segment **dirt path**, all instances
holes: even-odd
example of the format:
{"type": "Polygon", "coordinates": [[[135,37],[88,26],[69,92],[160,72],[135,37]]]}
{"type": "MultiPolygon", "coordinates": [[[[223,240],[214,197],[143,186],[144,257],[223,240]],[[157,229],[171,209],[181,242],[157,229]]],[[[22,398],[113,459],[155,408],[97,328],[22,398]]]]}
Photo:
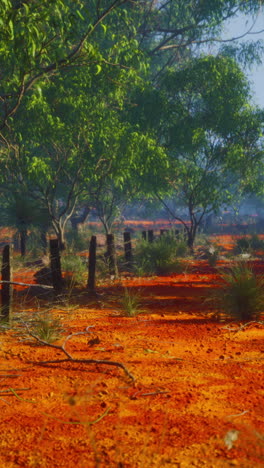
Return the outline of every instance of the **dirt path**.
{"type": "MultiPolygon", "coordinates": [[[[203,302],[203,298],[215,284],[216,273],[201,262],[191,272],[171,277],[122,280],[122,284],[101,287],[99,300],[91,304],[85,295],[81,297],[78,309],[56,310],[52,312],[62,319],[65,329],[64,335],[84,331],[87,326],[93,326],[88,335],[78,335],[68,342],[67,348],[74,357],[120,361],[137,379],[133,383],[121,369],[109,366],[66,362],[42,365],[37,363],[65,358],[60,351],[23,340],[11,330],[0,334],[0,435],[0,466],[5,468],[22,467],[64,468],[109,467],[123,468],[182,467],[229,467],[256,468],[264,466],[264,388],[263,369],[264,357],[263,326],[254,324],[236,333],[228,329],[231,323],[214,320],[212,305],[203,302]],[[118,299],[124,285],[141,293],[145,313],[129,318],[121,315],[118,299]]],[[[16,306],[16,313],[36,314],[36,309],[20,299],[16,306]]]]}

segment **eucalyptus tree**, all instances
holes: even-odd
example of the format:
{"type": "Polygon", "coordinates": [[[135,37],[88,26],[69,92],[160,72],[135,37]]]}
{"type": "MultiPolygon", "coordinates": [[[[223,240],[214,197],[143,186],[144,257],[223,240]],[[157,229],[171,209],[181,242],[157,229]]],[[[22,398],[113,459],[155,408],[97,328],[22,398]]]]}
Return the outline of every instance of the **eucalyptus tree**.
{"type": "Polygon", "coordinates": [[[191,249],[199,226],[208,214],[217,210],[224,205],[228,205],[241,194],[253,187],[256,174],[261,168],[263,157],[262,129],[264,120],[262,110],[250,108],[250,91],[248,83],[242,71],[232,58],[210,56],[193,60],[179,70],[168,70],[161,81],[159,90],[149,88],[146,101],[140,94],[135,108],[136,118],[140,119],[142,128],[147,129],[149,125],[156,129],[156,135],[168,156],[168,168],[164,175],[163,183],[153,185],[152,192],[163,204],[170,216],[182,222],[188,234],[188,244],[191,249]],[[181,216],[182,207],[186,210],[187,219],[181,216]],[[177,202],[172,205],[172,198],[177,202]]]}
{"type": "MultiPolygon", "coordinates": [[[[103,37],[108,33],[106,24],[108,17],[113,16],[113,22],[119,22],[121,16],[123,24],[127,24],[127,16],[125,6],[132,0],[91,0],[87,2],[83,0],[33,0],[35,2],[10,0],[2,0],[0,6],[0,72],[1,76],[0,93],[0,135],[2,144],[9,145],[14,142],[11,136],[12,121],[26,95],[41,92],[42,86],[63,70],[65,74],[74,67],[78,69],[85,64],[93,73],[99,72],[109,57],[106,52],[105,43],[101,49],[99,45],[103,37]]],[[[110,30],[109,34],[108,49],[118,46],[119,36],[110,30]]],[[[127,47],[124,36],[121,43],[127,47]]],[[[113,65],[118,65],[115,61],[113,65]]]]}
{"type": "Polygon", "coordinates": [[[119,64],[115,68],[112,63],[106,63],[102,70],[92,70],[84,65],[78,71],[74,68],[65,75],[61,73],[43,85],[39,92],[27,95],[17,112],[14,126],[17,149],[15,157],[3,160],[1,165],[8,175],[2,185],[9,185],[10,192],[17,183],[48,210],[52,225],[62,248],[65,242],[64,235],[67,223],[73,215],[79,202],[91,206],[93,200],[103,194],[105,184],[111,179],[117,187],[121,188],[125,184],[127,179],[132,180],[132,173],[142,171],[149,158],[155,158],[156,146],[150,135],[141,135],[140,130],[125,119],[124,107],[129,107],[127,93],[139,79],[136,68],[141,64],[136,45],[129,49],[128,56],[118,49],[111,50],[111,60],[119,64]],[[127,63],[125,69],[120,64],[120,52],[127,63]],[[130,59],[134,63],[128,67],[130,59]],[[144,159],[141,158],[144,150],[144,159]]]}
{"type": "Polygon", "coordinates": [[[235,54],[243,60],[246,56],[249,61],[253,57],[258,58],[263,51],[263,45],[261,41],[254,41],[254,47],[252,47],[252,30],[256,16],[263,11],[262,3],[257,0],[244,1],[240,0],[188,0],[143,0],[135,3],[133,10],[138,22],[137,32],[141,47],[146,51],[151,61],[154,80],[156,83],[158,78],[166,68],[179,65],[194,57],[201,55],[209,47],[225,47],[225,52],[235,54]],[[235,41],[238,37],[231,36],[223,40],[222,33],[226,22],[236,18],[240,14],[246,15],[248,19],[248,28],[243,35],[251,39],[241,45],[235,41]],[[231,45],[227,51],[226,45],[231,45]]]}

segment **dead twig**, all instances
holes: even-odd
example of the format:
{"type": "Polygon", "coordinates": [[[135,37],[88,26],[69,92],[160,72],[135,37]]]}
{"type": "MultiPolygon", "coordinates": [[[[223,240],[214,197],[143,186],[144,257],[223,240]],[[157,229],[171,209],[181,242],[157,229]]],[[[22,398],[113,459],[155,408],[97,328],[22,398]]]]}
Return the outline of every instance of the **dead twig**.
{"type": "Polygon", "coordinates": [[[19,282],[13,281],[8,281],[0,280],[0,284],[9,284],[25,286],[32,287],[41,287],[47,289],[53,289],[53,286],[42,284],[31,283],[31,284],[19,282]]]}
{"type": "Polygon", "coordinates": [[[7,388],[4,390],[0,390],[0,394],[10,393],[8,392],[10,392],[14,394],[14,392],[21,391],[25,391],[30,389],[28,388],[16,388],[16,389],[9,387],[11,388],[7,388]]]}
{"type": "Polygon", "coordinates": [[[235,326],[231,326],[227,325],[222,327],[222,329],[225,329],[231,332],[236,333],[240,331],[253,324],[257,324],[264,325],[264,321],[251,321],[244,324],[235,326]]]}
{"type": "MultiPolygon", "coordinates": [[[[25,399],[19,396],[15,390],[13,388],[9,388],[8,391],[10,391],[18,400],[27,402],[31,403],[35,403],[34,401],[25,399]]],[[[26,390],[30,390],[28,389],[18,389],[17,391],[26,390]]]]}
{"type": "Polygon", "coordinates": [[[136,399],[137,396],[141,397],[148,396],[153,396],[161,394],[168,394],[171,392],[167,391],[159,390],[157,389],[156,391],[144,393],[141,393],[141,391],[138,391],[134,393],[131,397],[131,399],[136,399]]]}
{"type": "Polygon", "coordinates": [[[6,404],[11,405],[10,402],[9,402],[3,398],[0,398],[0,400],[5,402],[6,404]]]}
{"type": "Polygon", "coordinates": [[[244,410],[242,413],[229,415],[226,417],[237,417],[242,416],[249,412],[249,410],[244,410]]]}
{"type": "Polygon", "coordinates": [[[111,408],[107,408],[102,415],[98,416],[98,417],[96,420],[87,422],[77,421],[64,421],[57,418],[53,416],[46,413],[41,413],[47,417],[52,419],[62,424],[79,425],[89,425],[87,426],[93,425],[99,422],[100,421],[109,413],[110,409],[111,408]]]}
{"type": "MultiPolygon", "coordinates": [[[[66,349],[66,343],[71,339],[76,336],[83,335],[90,333],[89,328],[92,328],[92,326],[87,327],[84,332],[78,332],[67,336],[64,341],[62,345],[56,345],[48,342],[41,339],[36,335],[31,332],[27,324],[25,322],[24,325],[26,327],[28,335],[35,339],[38,342],[46,346],[54,348],[62,352],[66,355],[66,359],[47,361],[34,362],[34,364],[43,365],[47,364],[67,362],[78,363],[92,364],[96,364],[100,365],[100,364],[118,367],[122,369],[129,378],[134,382],[135,380],[134,376],[127,369],[124,364],[114,361],[108,360],[86,359],[82,359],[74,358],[66,349]]],[[[29,363],[33,363],[32,361],[29,363]]]]}

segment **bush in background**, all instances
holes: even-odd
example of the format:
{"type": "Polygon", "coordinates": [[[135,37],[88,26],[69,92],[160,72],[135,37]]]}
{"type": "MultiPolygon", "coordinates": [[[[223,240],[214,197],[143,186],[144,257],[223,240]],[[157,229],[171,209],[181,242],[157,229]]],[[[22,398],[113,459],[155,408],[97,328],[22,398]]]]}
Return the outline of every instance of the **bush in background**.
{"type": "Polygon", "coordinates": [[[135,272],[141,276],[145,275],[162,274],[177,273],[182,271],[182,266],[181,262],[177,257],[177,247],[182,256],[187,250],[187,245],[184,251],[184,246],[182,241],[177,241],[174,236],[167,234],[156,239],[152,242],[150,242],[143,240],[136,245],[135,254],[135,272]]]}
{"type": "Polygon", "coordinates": [[[258,277],[253,271],[244,261],[230,268],[227,272],[223,272],[221,278],[223,281],[219,290],[210,300],[213,300],[220,311],[236,320],[249,321],[259,319],[261,313],[264,312],[264,276],[258,277]]]}
{"type": "Polygon", "coordinates": [[[85,250],[89,250],[89,244],[90,240],[89,237],[89,233],[86,229],[86,231],[78,231],[73,229],[69,229],[66,233],[66,237],[67,249],[70,251],[74,252],[78,251],[80,252],[85,250]]]}
{"type": "Polygon", "coordinates": [[[257,234],[253,234],[250,236],[246,237],[242,237],[238,239],[236,239],[236,242],[234,248],[234,252],[235,254],[248,253],[253,252],[259,250],[264,250],[264,240],[260,239],[258,235],[257,234]]]}
{"type": "Polygon", "coordinates": [[[69,279],[70,277],[70,282],[74,284],[81,284],[86,280],[87,274],[87,266],[86,261],[83,260],[80,256],[66,253],[67,254],[62,255],[61,260],[61,266],[62,272],[66,273],[66,278],[65,278],[67,281],[67,275],[69,279]]]}

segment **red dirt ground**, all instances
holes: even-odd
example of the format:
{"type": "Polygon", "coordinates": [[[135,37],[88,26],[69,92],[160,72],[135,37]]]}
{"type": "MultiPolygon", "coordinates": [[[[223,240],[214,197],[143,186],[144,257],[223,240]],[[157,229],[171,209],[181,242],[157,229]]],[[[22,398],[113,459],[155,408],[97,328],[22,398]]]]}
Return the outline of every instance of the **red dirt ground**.
{"type": "MultiPolygon", "coordinates": [[[[53,309],[52,313],[61,319],[65,328],[64,336],[82,331],[91,326],[88,333],[74,336],[67,343],[66,348],[74,358],[111,360],[124,364],[135,380],[130,379],[120,367],[72,362],[42,363],[66,358],[59,349],[43,346],[33,340],[25,341],[21,328],[0,333],[0,467],[87,468],[93,467],[138,468],[189,467],[224,468],[228,467],[259,468],[264,466],[264,390],[263,367],[264,356],[263,325],[255,323],[236,332],[229,320],[216,321],[213,303],[203,302],[209,291],[216,287],[217,277],[216,270],[200,260],[183,274],[151,278],[127,278],[99,286],[97,299],[92,299],[82,292],[75,299],[76,309],[66,303],[53,309]],[[140,293],[144,312],[136,317],[123,317],[118,300],[125,286],[140,293]]],[[[26,314],[32,317],[43,305],[26,293],[17,292],[14,310],[16,316],[26,314]]],[[[18,272],[16,279],[31,281],[33,272],[18,272]]],[[[256,264],[258,273],[264,272],[264,264],[260,260],[256,264]]],[[[225,238],[226,244],[230,244],[230,238],[225,238]]],[[[63,339],[54,344],[62,345],[63,339]]]]}

